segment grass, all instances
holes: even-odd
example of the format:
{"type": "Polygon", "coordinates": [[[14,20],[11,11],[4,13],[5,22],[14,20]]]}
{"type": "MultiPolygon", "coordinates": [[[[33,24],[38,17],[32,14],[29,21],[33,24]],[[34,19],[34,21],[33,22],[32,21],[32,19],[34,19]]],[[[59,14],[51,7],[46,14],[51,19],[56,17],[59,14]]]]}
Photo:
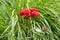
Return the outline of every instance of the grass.
{"type": "Polygon", "coordinates": [[[0,40],[60,40],[60,10],[59,12],[60,8],[60,0],[0,0],[0,40]],[[22,9],[26,9],[33,8],[31,7],[36,8],[39,10],[40,14],[40,19],[35,19],[37,18],[25,20],[24,18],[19,15],[19,13],[22,9]]]}

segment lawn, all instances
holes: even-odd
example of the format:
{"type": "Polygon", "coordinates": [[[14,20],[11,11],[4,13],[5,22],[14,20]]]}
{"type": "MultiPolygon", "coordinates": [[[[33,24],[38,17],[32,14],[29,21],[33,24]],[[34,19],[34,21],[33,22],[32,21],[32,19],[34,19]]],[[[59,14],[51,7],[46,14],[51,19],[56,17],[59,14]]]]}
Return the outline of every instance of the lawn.
{"type": "Polygon", "coordinates": [[[0,40],[60,40],[60,0],[0,0],[0,40]],[[22,15],[21,16],[21,11],[24,11],[22,13],[24,13],[24,15],[22,15]],[[31,12],[31,8],[34,8],[33,12],[32,10],[31,12]],[[32,13],[32,16],[29,14],[32,13]]]}

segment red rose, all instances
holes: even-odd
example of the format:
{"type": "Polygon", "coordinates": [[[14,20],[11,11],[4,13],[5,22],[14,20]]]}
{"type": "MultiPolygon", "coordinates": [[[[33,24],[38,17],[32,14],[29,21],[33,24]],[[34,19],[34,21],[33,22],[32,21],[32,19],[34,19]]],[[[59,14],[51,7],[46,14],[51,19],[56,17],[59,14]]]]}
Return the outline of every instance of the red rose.
{"type": "Polygon", "coordinates": [[[21,11],[20,14],[22,17],[23,15],[25,19],[28,19],[26,18],[31,17],[32,14],[30,10],[25,9],[21,11]]]}
{"type": "Polygon", "coordinates": [[[23,11],[25,16],[31,17],[32,16],[32,12],[29,10],[25,10],[23,11]]]}
{"type": "Polygon", "coordinates": [[[39,18],[40,16],[39,12],[33,11],[32,14],[33,12],[33,16],[39,18]]]}
{"type": "Polygon", "coordinates": [[[23,13],[24,11],[24,15],[29,16],[30,11],[28,10],[24,10],[23,13]]]}
{"type": "Polygon", "coordinates": [[[21,17],[23,15],[27,15],[28,16],[30,12],[29,10],[25,9],[20,12],[21,17]]]}
{"type": "Polygon", "coordinates": [[[20,14],[22,17],[24,15],[23,11],[21,11],[20,14]]]}

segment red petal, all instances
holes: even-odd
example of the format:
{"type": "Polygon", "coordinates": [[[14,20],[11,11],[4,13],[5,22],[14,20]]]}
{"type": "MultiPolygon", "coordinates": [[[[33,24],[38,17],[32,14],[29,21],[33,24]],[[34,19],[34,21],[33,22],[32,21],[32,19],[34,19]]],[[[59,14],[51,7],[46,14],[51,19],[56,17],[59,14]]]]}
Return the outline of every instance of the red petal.
{"type": "Polygon", "coordinates": [[[28,16],[30,12],[30,11],[25,9],[23,12],[25,13],[23,14],[28,16]]]}
{"type": "Polygon", "coordinates": [[[32,14],[33,12],[33,16],[39,18],[40,16],[39,12],[33,11],[32,14]]]}

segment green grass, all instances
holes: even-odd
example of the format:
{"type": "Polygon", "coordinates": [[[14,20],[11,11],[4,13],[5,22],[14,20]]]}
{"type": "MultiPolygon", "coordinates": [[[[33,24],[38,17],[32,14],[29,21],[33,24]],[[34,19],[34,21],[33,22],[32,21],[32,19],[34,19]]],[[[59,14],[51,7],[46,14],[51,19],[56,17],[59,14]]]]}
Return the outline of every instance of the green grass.
{"type": "Polygon", "coordinates": [[[0,0],[0,40],[60,40],[60,0],[0,0]],[[19,15],[19,12],[23,9],[29,9],[30,8],[37,8],[39,10],[40,14],[40,19],[35,18],[33,19],[29,18],[31,19],[26,20],[22,17],[19,15]]]}

